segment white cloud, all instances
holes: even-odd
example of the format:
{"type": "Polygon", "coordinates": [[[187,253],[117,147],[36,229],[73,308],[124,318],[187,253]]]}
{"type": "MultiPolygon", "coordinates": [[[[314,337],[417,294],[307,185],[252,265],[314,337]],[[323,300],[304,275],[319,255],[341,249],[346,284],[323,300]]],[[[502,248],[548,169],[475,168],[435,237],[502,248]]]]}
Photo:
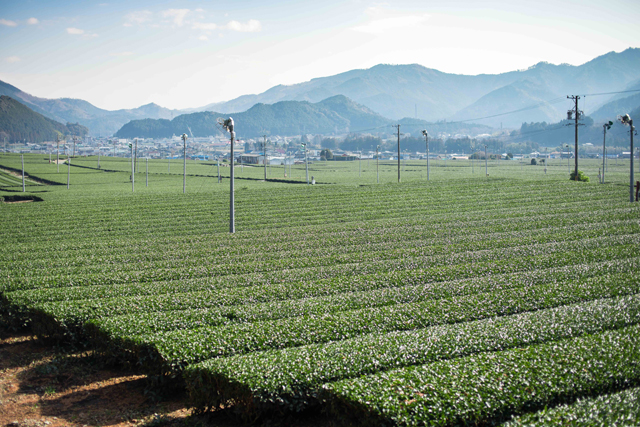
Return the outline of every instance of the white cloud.
{"type": "Polygon", "coordinates": [[[147,10],[142,10],[140,11],[135,11],[125,15],[124,19],[126,20],[124,26],[131,26],[134,24],[140,25],[151,21],[152,17],[152,12],[147,10]]]}
{"type": "Polygon", "coordinates": [[[207,36],[203,35],[199,37],[199,40],[204,41],[205,41],[209,40],[207,36]]]}
{"type": "Polygon", "coordinates": [[[73,35],[80,35],[84,34],[84,30],[72,27],[70,27],[66,29],[67,33],[73,35]]]}
{"type": "Polygon", "coordinates": [[[16,63],[20,61],[22,59],[17,56],[12,56],[5,58],[5,61],[11,63],[16,63]]]}
{"type": "Polygon", "coordinates": [[[169,9],[162,12],[163,17],[172,19],[174,24],[179,27],[183,26],[186,15],[191,11],[188,9],[169,9]]]}
{"type": "Polygon", "coordinates": [[[122,52],[114,52],[109,55],[117,57],[125,56],[129,56],[133,55],[133,52],[129,51],[126,51],[122,52]]]}
{"type": "Polygon", "coordinates": [[[198,30],[208,30],[208,31],[217,29],[218,25],[214,23],[200,23],[197,22],[193,23],[192,28],[198,30]]]}
{"type": "Polygon", "coordinates": [[[0,25],[8,26],[12,27],[16,27],[18,25],[17,22],[9,20],[4,19],[0,19],[0,25]]]}
{"type": "Polygon", "coordinates": [[[378,7],[372,7],[367,9],[366,13],[370,17],[367,23],[351,28],[355,31],[372,34],[382,34],[391,31],[400,29],[405,30],[422,26],[432,17],[428,14],[402,14],[394,13],[390,10],[378,7]]]}
{"type": "Polygon", "coordinates": [[[257,20],[252,19],[244,23],[239,22],[234,20],[227,23],[224,28],[234,31],[243,32],[260,32],[262,28],[261,27],[261,23],[257,20]]]}
{"type": "Polygon", "coordinates": [[[27,20],[27,23],[30,25],[35,25],[39,24],[39,20],[37,18],[33,17],[27,20]]]}

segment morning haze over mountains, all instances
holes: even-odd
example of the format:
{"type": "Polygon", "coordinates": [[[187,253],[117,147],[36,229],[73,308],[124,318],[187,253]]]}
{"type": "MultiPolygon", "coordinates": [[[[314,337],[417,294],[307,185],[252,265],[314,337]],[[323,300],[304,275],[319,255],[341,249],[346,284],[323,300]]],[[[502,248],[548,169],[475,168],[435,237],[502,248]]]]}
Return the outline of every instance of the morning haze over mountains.
{"type": "MultiPolygon", "coordinates": [[[[306,133],[323,134],[364,130],[410,118],[414,124],[441,121],[468,121],[492,127],[520,128],[523,123],[538,122],[556,123],[566,117],[567,95],[588,95],[581,100],[580,109],[595,120],[613,119],[618,114],[627,113],[640,106],[640,92],[609,93],[640,90],[640,49],[630,48],[620,53],[610,52],[579,66],[563,64],[557,65],[541,62],[526,69],[499,74],[470,76],[445,73],[418,65],[377,65],[368,69],[353,70],[288,86],[278,85],[260,94],[244,95],[232,100],[184,110],[171,110],[152,103],[137,108],[112,111],[103,110],[83,100],[66,98],[48,99],[32,96],[7,83],[0,82],[0,94],[13,98],[36,112],[61,123],[77,123],[87,127],[90,135],[130,137],[166,137],[184,132],[185,124],[190,126],[195,137],[212,135],[215,117],[233,113],[242,136],[256,136],[265,130],[285,136],[306,133]]],[[[202,88],[214,93],[216,88],[202,88]]]]}

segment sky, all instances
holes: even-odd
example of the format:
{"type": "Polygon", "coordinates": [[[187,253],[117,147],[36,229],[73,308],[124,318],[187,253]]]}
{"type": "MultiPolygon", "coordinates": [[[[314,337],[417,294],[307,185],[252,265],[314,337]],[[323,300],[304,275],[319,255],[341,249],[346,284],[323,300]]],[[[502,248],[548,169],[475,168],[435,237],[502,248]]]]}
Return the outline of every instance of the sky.
{"type": "Polygon", "coordinates": [[[444,72],[470,75],[499,73],[527,68],[541,61],[579,65],[606,53],[640,46],[640,7],[636,0],[574,0],[500,1],[466,0],[433,1],[398,0],[389,3],[363,0],[324,0],[315,2],[296,0],[238,0],[232,1],[178,0],[172,1],[0,0],[0,79],[32,95],[47,98],[79,98],[105,109],[134,108],[152,102],[171,109],[195,108],[247,94],[260,93],[276,85],[289,85],[379,64],[418,64],[444,72]]]}

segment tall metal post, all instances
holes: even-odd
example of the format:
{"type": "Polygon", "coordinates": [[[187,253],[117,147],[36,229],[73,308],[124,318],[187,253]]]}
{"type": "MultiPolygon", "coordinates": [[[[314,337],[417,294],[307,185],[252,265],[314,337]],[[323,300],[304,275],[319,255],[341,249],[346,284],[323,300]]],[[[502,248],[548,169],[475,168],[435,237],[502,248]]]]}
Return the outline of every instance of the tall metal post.
{"type": "Polygon", "coordinates": [[[100,146],[98,146],[98,166],[97,164],[98,169],[102,168],[100,166],[100,146]]]}
{"type": "Polygon", "coordinates": [[[68,189],[69,189],[70,181],[70,158],[68,155],[67,157],[68,171],[67,188],[68,189]]]}
{"type": "Polygon", "coordinates": [[[22,155],[21,154],[22,172],[22,191],[24,192],[26,191],[25,186],[25,180],[24,163],[24,156],[22,155]]]}
{"type": "Polygon", "coordinates": [[[183,139],[183,194],[186,193],[186,144],[187,136],[186,134],[182,134],[181,138],[183,139]]]}
{"type": "Polygon", "coordinates": [[[635,129],[633,125],[633,121],[629,119],[630,131],[630,202],[634,202],[634,164],[633,166],[634,160],[634,143],[633,138],[635,129]]]}
{"type": "Polygon", "coordinates": [[[72,157],[75,157],[76,145],[76,137],[74,134],[73,139],[73,152],[72,157]]]}
{"type": "Polygon", "coordinates": [[[603,126],[603,162],[602,171],[601,184],[605,184],[605,164],[606,154],[605,156],[606,133],[607,129],[611,126],[606,123],[603,126]]]}
{"type": "Polygon", "coordinates": [[[267,166],[266,149],[266,135],[263,135],[264,140],[263,145],[263,152],[264,160],[263,158],[264,172],[264,179],[266,182],[267,178],[267,172],[266,168],[267,166]]]}
{"type": "Polygon", "coordinates": [[[380,147],[379,144],[376,148],[376,157],[377,175],[377,182],[379,185],[379,151],[380,147]]]}
{"type": "Polygon", "coordinates": [[[135,174],[138,170],[137,153],[137,146],[138,138],[135,138],[135,157],[134,168],[134,172],[135,174]]]}
{"type": "Polygon", "coordinates": [[[133,146],[132,142],[131,144],[130,142],[131,156],[130,154],[131,160],[131,176],[132,188],[132,192],[136,191],[135,190],[135,188],[134,181],[135,183],[134,165],[133,146]]]}
{"type": "Polygon", "coordinates": [[[303,143],[301,144],[304,150],[305,159],[305,163],[306,177],[307,185],[309,185],[309,176],[308,169],[307,154],[306,143],[303,143]]]}
{"type": "Polygon", "coordinates": [[[400,169],[401,165],[400,141],[400,124],[396,125],[393,126],[397,128],[397,145],[398,159],[397,163],[398,175],[398,183],[402,182],[401,181],[400,169]]]}
{"type": "Polygon", "coordinates": [[[230,130],[231,140],[230,161],[231,165],[230,174],[230,233],[235,233],[235,216],[234,183],[234,139],[235,135],[233,121],[230,117],[230,124],[227,128],[230,130]]]}
{"type": "Polygon", "coordinates": [[[146,185],[148,188],[148,176],[149,172],[148,167],[148,160],[149,160],[147,156],[146,161],[146,185]]]}
{"type": "Polygon", "coordinates": [[[485,176],[488,176],[488,159],[487,150],[487,146],[485,143],[485,176]]]}
{"type": "Polygon", "coordinates": [[[59,173],[59,135],[56,136],[57,148],[56,153],[56,157],[57,173],[59,173]]]}
{"type": "Polygon", "coordinates": [[[425,137],[426,146],[427,164],[427,179],[429,182],[430,177],[430,173],[429,156],[429,147],[428,134],[426,130],[423,130],[423,134],[425,137]]]}
{"type": "Polygon", "coordinates": [[[359,152],[359,177],[361,177],[361,149],[359,152]]]}
{"type": "Polygon", "coordinates": [[[217,163],[217,172],[218,178],[218,182],[219,184],[221,180],[220,171],[220,160],[218,156],[217,163]]]}

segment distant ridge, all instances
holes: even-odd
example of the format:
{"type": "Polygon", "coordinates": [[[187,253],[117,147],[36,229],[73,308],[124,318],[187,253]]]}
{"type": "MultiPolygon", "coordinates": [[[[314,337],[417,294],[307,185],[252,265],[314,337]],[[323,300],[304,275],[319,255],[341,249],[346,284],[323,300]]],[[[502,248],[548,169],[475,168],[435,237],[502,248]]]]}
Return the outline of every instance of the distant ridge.
{"type": "Polygon", "coordinates": [[[2,95],[0,98],[0,140],[3,140],[5,136],[11,143],[25,140],[36,143],[55,140],[57,135],[63,136],[68,135],[84,136],[88,132],[87,128],[81,125],[68,123],[64,125],[40,114],[19,102],[7,96],[2,95]]]}

